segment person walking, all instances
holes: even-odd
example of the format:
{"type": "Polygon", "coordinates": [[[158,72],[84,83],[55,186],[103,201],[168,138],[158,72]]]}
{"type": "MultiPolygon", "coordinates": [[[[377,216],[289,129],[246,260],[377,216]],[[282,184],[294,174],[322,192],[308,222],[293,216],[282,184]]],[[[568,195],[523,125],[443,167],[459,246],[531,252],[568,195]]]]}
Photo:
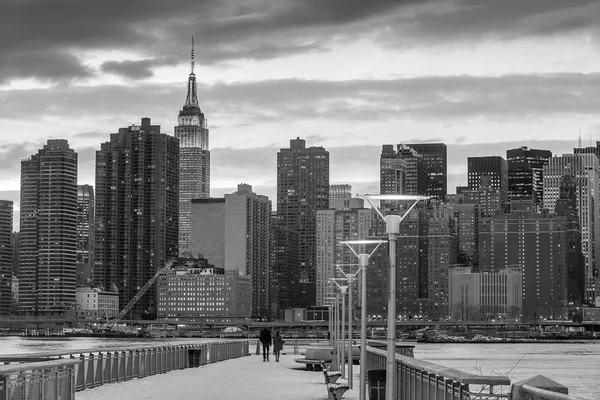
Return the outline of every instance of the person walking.
{"type": "Polygon", "coordinates": [[[269,349],[271,345],[272,341],[272,339],[271,332],[265,327],[260,333],[259,339],[263,346],[263,362],[269,361],[269,349]]]}
{"type": "Polygon", "coordinates": [[[275,362],[279,362],[280,353],[282,349],[284,342],[278,331],[276,331],[275,336],[272,338],[273,342],[273,353],[275,357],[275,362]]]}

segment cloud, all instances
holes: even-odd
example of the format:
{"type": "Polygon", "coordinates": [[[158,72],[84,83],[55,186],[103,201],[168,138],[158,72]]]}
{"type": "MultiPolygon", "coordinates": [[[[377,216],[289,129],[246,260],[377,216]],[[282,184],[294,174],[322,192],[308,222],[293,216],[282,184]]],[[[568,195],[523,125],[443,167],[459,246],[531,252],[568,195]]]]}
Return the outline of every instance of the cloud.
{"type": "Polygon", "coordinates": [[[395,44],[410,45],[415,39],[421,44],[436,44],[466,42],[472,44],[489,40],[501,40],[531,37],[538,38],[584,32],[595,36],[599,34],[598,25],[600,21],[600,4],[595,0],[583,0],[575,2],[567,2],[560,0],[530,0],[526,1],[516,0],[499,1],[485,0],[455,0],[440,8],[444,3],[438,2],[431,7],[423,6],[409,14],[394,14],[384,23],[385,29],[380,29],[379,40],[395,44]]]}
{"type": "MultiPolygon", "coordinates": [[[[600,108],[600,73],[563,73],[559,74],[530,74],[495,76],[430,76],[402,79],[333,81],[289,79],[231,83],[200,87],[201,106],[209,112],[210,119],[222,127],[226,120],[230,125],[309,120],[354,121],[381,121],[400,120],[462,122],[469,119],[506,120],[528,120],[553,116],[580,115],[595,116],[600,108]]],[[[17,120],[29,117],[31,109],[36,109],[36,115],[67,119],[91,117],[96,121],[103,117],[112,124],[106,128],[109,133],[118,127],[117,123],[132,124],[131,115],[150,115],[160,124],[172,120],[184,97],[185,85],[159,84],[140,84],[129,87],[114,85],[91,87],[71,87],[5,92],[3,106],[0,110],[0,118],[17,120]]],[[[100,129],[97,124],[89,129],[100,129]]]]}
{"type": "Polygon", "coordinates": [[[480,42],[490,39],[506,39],[524,37],[540,37],[581,32],[597,37],[600,24],[600,8],[596,0],[569,2],[562,0],[434,0],[430,1],[412,0],[347,0],[343,2],[331,0],[174,0],[167,2],[159,0],[91,0],[83,2],[78,0],[8,0],[3,2],[3,11],[0,16],[0,83],[19,78],[34,78],[39,80],[61,82],[90,77],[103,72],[115,73],[135,80],[151,78],[153,68],[160,65],[173,65],[188,61],[189,55],[186,44],[195,34],[198,62],[208,65],[233,60],[262,60],[325,50],[333,43],[373,37],[383,43],[406,46],[439,45],[480,42]],[[132,54],[132,60],[116,59],[106,61],[97,72],[86,65],[88,54],[114,50],[132,54]]]}
{"type": "Polygon", "coordinates": [[[136,80],[148,78],[153,76],[152,68],[163,63],[157,60],[149,59],[142,60],[133,61],[129,60],[121,61],[108,61],[103,63],[99,68],[104,72],[111,73],[116,75],[120,75],[127,78],[136,80]]]}

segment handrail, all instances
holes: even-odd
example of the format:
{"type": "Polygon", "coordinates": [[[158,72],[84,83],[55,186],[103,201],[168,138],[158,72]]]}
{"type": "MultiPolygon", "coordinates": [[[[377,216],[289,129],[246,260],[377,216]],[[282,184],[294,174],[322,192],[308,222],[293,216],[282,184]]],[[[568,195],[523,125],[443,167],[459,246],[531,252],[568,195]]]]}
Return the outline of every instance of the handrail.
{"type": "MultiPolygon", "coordinates": [[[[450,379],[463,383],[480,385],[484,384],[489,385],[510,385],[511,382],[509,378],[505,376],[491,375],[478,375],[458,370],[453,368],[441,366],[433,363],[397,354],[396,355],[396,360],[408,366],[429,372],[450,379]]],[[[378,349],[373,347],[367,346],[368,351],[385,357],[387,353],[383,350],[378,349]]]]}
{"type": "Polygon", "coordinates": [[[587,399],[558,392],[551,391],[535,387],[527,384],[520,385],[521,390],[529,394],[533,395],[538,396],[542,399],[547,400],[587,400],[587,399]]]}
{"type": "Polygon", "coordinates": [[[22,360],[33,359],[37,359],[45,357],[58,357],[66,355],[88,353],[99,353],[121,351],[141,350],[151,348],[186,346],[196,346],[208,344],[215,344],[228,342],[229,341],[218,340],[213,341],[207,341],[196,343],[180,343],[172,344],[168,343],[155,345],[149,344],[141,346],[115,347],[87,348],[89,349],[74,349],[58,351],[51,350],[32,353],[17,353],[0,355],[0,361],[8,361],[17,359],[22,360]]]}
{"type": "Polygon", "coordinates": [[[4,375],[18,372],[29,371],[37,369],[48,369],[68,366],[80,364],[80,360],[76,359],[60,359],[58,360],[54,360],[39,362],[24,363],[16,364],[0,365],[0,376],[4,375]]]}

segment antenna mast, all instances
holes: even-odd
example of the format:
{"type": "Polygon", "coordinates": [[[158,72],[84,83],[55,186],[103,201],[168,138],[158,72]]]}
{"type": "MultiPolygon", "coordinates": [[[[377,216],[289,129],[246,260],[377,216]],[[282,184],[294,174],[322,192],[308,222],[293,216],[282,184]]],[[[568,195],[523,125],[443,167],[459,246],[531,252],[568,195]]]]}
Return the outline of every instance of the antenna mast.
{"type": "Polygon", "coordinates": [[[194,38],[192,35],[191,46],[191,72],[193,75],[194,71],[194,38]]]}

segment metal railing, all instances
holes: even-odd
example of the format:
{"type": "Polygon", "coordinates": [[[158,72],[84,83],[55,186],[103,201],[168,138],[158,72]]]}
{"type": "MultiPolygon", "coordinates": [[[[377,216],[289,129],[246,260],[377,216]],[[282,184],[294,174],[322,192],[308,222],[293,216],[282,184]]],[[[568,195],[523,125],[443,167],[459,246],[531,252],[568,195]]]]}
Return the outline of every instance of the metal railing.
{"type": "Polygon", "coordinates": [[[523,384],[518,387],[518,391],[513,389],[511,392],[511,400],[587,400],[580,397],[574,396],[559,392],[544,389],[533,386],[527,384],[523,384]]]}
{"type": "Polygon", "coordinates": [[[75,368],[79,361],[75,360],[62,359],[49,361],[18,364],[0,365],[0,399],[5,400],[72,400],[75,396],[75,368]]]}
{"type": "MultiPolygon", "coordinates": [[[[510,392],[510,378],[502,376],[493,376],[477,375],[423,361],[410,357],[396,354],[396,370],[395,399],[420,400],[438,399],[447,400],[461,400],[509,398],[510,392]],[[500,392],[493,392],[500,385],[500,392]]],[[[386,369],[386,351],[368,346],[367,351],[367,369],[386,369]]]]}
{"type": "Polygon", "coordinates": [[[47,381],[54,380],[54,385],[61,385],[67,374],[71,374],[73,383],[73,392],[96,387],[107,383],[118,382],[145,377],[185,368],[194,367],[249,355],[249,341],[229,341],[225,342],[214,342],[191,345],[178,345],[121,349],[88,349],[59,352],[48,351],[29,354],[17,354],[0,356],[0,362],[17,363],[0,367],[0,400],[25,399],[72,399],[74,397],[39,397],[34,394],[23,397],[24,392],[33,393],[39,380],[38,375],[47,381]],[[8,390],[22,386],[22,392],[17,393],[16,397],[7,396],[8,390]],[[21,371],[17,375],[10,371],[21,371]],[[35,380],[29,377],[36,375],[35,380]]]}

